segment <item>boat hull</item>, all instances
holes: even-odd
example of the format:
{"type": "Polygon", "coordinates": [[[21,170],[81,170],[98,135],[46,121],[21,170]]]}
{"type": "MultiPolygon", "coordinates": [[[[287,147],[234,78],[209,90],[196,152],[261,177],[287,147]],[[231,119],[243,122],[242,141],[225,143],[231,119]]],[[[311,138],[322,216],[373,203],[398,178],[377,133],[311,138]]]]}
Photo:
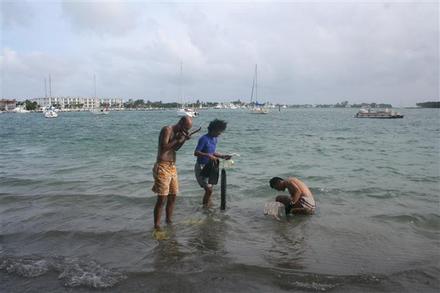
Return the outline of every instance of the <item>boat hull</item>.
{"type": "Polygon", "coordinates": [[[403,115],[399,115],[383,116],[370,116],[358,115],[353,116],[356,118],[361,118],[378,119],[397,119],[402,118],[405,116],[403,115]]]}

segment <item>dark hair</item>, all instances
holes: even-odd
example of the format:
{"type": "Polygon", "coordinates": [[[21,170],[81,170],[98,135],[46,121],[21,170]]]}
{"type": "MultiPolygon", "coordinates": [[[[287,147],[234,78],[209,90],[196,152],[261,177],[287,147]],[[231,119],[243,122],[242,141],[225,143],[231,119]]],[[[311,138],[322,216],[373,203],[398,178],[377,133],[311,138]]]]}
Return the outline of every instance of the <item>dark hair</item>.
{"type": "Polygon", "coordinates": [[[284,180],[285,179],[283,179],[279,177],[272,177],[274,178],[270,179],[269,183],[271,188],[274,188],[275,186],[275,185],[284,180]]]}
{"type": "Polygon", "coordinates": [[[221,132],[225,130],[228,123],[223,120],[216,119],[212,121],[211,121],[208,127],[208,131],[210,132],[215,131],[221,131],[221,132]]]}

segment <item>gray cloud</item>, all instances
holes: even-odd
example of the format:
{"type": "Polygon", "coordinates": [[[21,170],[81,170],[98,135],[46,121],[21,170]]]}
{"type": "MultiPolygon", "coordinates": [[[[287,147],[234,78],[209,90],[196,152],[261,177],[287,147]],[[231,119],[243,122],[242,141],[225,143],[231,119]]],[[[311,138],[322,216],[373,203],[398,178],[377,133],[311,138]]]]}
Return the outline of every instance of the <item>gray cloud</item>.
{"type": "Polygon", "coordinates": [[[34,14],[34,13],[30,5],[25,1],[0,1],[0,13],[1,19],[2,29],[10,28],[16,26],[28,26],[34,14]]]}
{"type": "MultiPolygon", "coordinates": [[[[39,52],[48,60],[40,63],[32,54],[10,48],[18,62],[4,71],[10,75],[14,68],[17,80],[21,79],[19,72],[24,76],[57,70],[48,64],[60,67],[58,82],[60,94],[87,94],[84,84],[90,84],[94,72],[97,76],[99,93],[106,96],[176,100],[179,96],[179,65],[183,62],[183,80],[185,96],[190,100],[229,100],[233,98],[249,99],[254,65],[259,65],[259,94],[263,100],[288,103],[332,103],[346,99],[353,102],[368,101],[388,102],[399,105],[411,105],[422,99],[439,99],[439,44],[438,12],[436,4],[401,3],[384,5],[380,3],[360,4],[335,3],[327,4],[284,3],[204,4],[169,4],[119,3],[107,8],[107,3],[82,4],[78,6],[63,3],[63,12],[76,32],[68,42],[76,44],[74,51],[53,53],[39,52]]],[[[5,83],[9,94],[32,93],[32,87],[15,87],[8,83],[13,79],[8,77],[5,83]]]]}
{"type": "Polygon", "coordinates": [[[68,1],[66,2],[62,2],[62,10],[64,14],[70,21],[75,30],[93,32],[99,34],[104,34],[119,35],[127,32],[135,28],[140,16],[141,11],[137,10],[135,5],[128,4],[121,1],[105,2],[78,2],[68,1]]]}

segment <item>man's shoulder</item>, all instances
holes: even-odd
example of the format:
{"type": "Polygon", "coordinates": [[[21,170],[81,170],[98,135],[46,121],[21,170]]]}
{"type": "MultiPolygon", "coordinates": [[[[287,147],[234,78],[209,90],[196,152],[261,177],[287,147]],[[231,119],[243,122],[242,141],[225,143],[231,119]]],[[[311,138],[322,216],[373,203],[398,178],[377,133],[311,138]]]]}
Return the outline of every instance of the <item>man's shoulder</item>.
{"type": "Polygon", "coordinates": [[[167,125],[162,127],[162,131],[172,131],[172,125],[167,125]]]}
{"type": "Polygon", "coordinates": [[[299,185],[301,182],[298,178],[294,177],[287,177],[285,181],[287,182],[289,186],[291,186],[295,188],[299,188],[299,185]]]}
{"type": "Polygon", "coordinates": [[[207,134],[203,134],[205,135],[200,136],[199,141],[204,141],[209,139],[209,138],[207,134]]]}

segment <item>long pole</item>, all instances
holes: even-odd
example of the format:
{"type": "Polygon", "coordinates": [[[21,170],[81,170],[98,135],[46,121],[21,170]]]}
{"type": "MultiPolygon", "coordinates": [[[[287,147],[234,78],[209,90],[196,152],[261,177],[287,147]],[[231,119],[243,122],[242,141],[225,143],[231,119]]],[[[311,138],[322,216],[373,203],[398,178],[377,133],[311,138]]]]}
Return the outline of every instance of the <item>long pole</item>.
{"type": "Polygon", "coordinates": [[[221,203],[220,208],[221,210],[225,210],[226,206],[226,186],[227,182],[226,177],[226,172],[224,168],[222,168],[221,173],[221,203]]]}
{"type": "Polygon", "coordinates": [[[44,78],[44,86],[45,94],[45,98],[47,98],[47,80],[48,79],[44,78]]]}

